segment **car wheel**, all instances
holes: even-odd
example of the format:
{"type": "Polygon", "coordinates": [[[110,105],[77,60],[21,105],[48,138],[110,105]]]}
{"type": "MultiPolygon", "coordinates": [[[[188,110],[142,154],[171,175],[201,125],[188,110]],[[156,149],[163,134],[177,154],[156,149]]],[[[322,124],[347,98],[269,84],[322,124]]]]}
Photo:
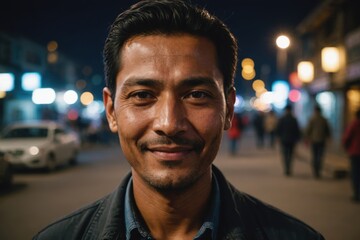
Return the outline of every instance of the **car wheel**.
{"type": "Polygon", "coordinates": [[[72,156],[69,161],[69,164],[72,165],[76,165],[77,163],[77,159],[78,151],[75,150],[72,155],[72,156]]]}
{"type": "Polygon", "coordinates": [[[55,158],[53,154],[49,154],[46,161],[46,170],[49,172],[53,172],[56,168],[57,167],[55,158]]]}

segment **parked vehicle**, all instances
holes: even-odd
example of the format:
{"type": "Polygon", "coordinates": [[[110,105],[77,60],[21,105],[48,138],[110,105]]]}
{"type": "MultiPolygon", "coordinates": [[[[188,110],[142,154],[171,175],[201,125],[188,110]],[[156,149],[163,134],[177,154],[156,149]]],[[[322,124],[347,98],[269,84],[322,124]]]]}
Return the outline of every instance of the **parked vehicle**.
{"type": "Polygon", "coordinates": [[[23,167],[34,169],[43,168],[51,171],[64,164],[74,164],[80,148],[80,139],[77,133],[56,122],[52,121],[35,121],[31,122],[26,122],[16,123],[6,127],[0,137],[0,151],[4,151],[10,153],[10,157],[9,161],[14,168],[23,167]]]}
{"type": "Polygon", "coordinates": [[[13,174],[10,162],[9,161],[9,156],[6,152],[0,151],[0,190],[9,188],[12,184],[13,176],[13,174]]]}

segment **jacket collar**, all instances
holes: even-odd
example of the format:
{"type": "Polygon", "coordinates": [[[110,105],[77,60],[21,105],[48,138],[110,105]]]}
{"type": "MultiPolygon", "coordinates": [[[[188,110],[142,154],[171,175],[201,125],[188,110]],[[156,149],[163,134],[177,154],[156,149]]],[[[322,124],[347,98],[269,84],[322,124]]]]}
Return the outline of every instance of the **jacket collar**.
{"type": "MultiPolygon", "coordinates": [[[[234,239],[238,240],[245,239],[264,239],[262,234],[259,230],[259,228],[254,216],[252,216],[250,207],[245,203],[249,201],[246,195],[239,192],[226,180],[224,176],[217,167],[213,166],[212,168],[218,182],[220,191],[221,202],[218,235],[219,239],[234,239]]],[[[126,239],[125,233],[124,202],[127,184],[131,176],[130,172],[122,181],[116,191],[104,198],[101,202],[99,207],[91,220],[84,239],[112,239],[121,240],[126,239]]]]}

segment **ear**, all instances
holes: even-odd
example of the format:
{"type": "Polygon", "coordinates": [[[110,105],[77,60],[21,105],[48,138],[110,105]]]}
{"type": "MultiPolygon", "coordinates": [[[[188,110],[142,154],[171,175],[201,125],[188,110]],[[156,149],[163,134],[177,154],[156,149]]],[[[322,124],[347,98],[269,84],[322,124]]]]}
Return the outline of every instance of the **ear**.
{"type": "Polygon", "coordinates": [[[116,115],[114,109],[114,103],[112,98],[111,97],[111,93],[110,91],[106,86],[103,90],[103,100],[107,118],[110,130],[114,133],[117,133],[118,128],[117,126],[116,115]]]}
{"type": "Polygon", "coordinates": [[[228,91],[226,102],[226,112],[225,121],[224,130],[228,130],[230,128],[232,119],[234,114],[234,106],[236,99],[236,91],[234,87],[231,87],[228,91]]]}

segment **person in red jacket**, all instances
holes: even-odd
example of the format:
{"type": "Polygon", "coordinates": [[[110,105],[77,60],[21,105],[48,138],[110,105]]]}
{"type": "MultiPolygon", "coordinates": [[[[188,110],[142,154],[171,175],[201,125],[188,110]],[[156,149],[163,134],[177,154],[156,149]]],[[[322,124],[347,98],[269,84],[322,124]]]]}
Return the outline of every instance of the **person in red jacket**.
{"type": "Polygon", "coordinates": [[[231,125],[230,129],[228,131],[228,137],[230,141],[230,154],[232,155],[236,155],[238,146],[237,146],[241,136],[242,130],[242,120],[240,115],[236,114],[234,114],[231,125]]]}
{"type": "Polygon", "coordinates": [[[349,125],[346,129],[343,135],[342,139],[342,143],[348,154],[351,162],[351,177],[354,196],[353,197],[354,202],[360,202],[360,109],[356,111],[356,117],[349,125]]]}

